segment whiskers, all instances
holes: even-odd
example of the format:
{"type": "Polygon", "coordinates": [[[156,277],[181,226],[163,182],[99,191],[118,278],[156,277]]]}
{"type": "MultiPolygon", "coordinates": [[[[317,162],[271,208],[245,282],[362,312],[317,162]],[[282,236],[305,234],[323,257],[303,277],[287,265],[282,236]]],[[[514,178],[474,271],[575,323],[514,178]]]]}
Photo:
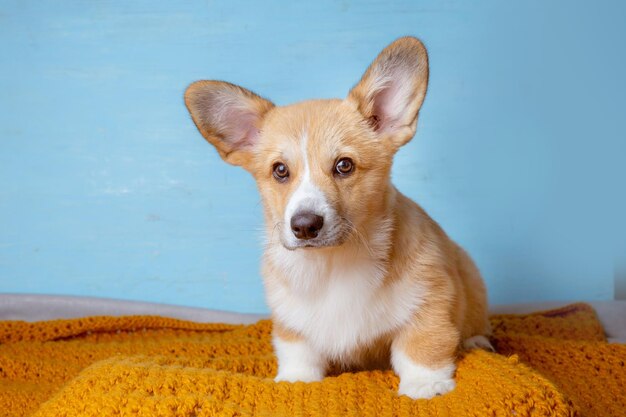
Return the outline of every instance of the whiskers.
{"type": "Polygon", "coordinates": [[[284,222],[280,221],[275,223],[274,224],[269,234],[267,228],[264,228],[262,233],[265,246],[268,248],[272,246],[276,243],[281,243],[280,235],[282,228],[284,222]]]}
{"type": "Polygon", "coordinates": [[[345,217],[341,216],[342,221],[348,226],[349,232],[348,240],[352,240],[352,239],[356,238],[357,248],[357,252],[361,246],[365,247],[370,257],[373,258],[377,255],[371,247],[368,240],[362,232],[356,227],[352,221],[345,217]]]}

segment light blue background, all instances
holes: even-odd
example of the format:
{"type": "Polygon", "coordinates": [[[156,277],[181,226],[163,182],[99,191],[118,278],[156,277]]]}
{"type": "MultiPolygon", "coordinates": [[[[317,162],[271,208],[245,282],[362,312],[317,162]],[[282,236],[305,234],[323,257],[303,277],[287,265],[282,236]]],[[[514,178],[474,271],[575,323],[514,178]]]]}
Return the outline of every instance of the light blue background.
{"type": "Polygon", "coordinates": [[[416,138],[397,155],[393,175],[396,186],[421,204],[474,257],[484,274],[493,303],[574,299],[610,299],[613,295],[613,265],[606,232],[611,227],[607,189],[623,186],[619,181],[608,185],[608,168],[622,162],[624,133],[617,120],[624,120],[624,2],[522,1],[319,1],[311,2],[261,1],[0,1],[0,292],[71,294],[145,300],[250,312],[267,312],[259,272],[261,213],[255,184],[245,171],[224,164],[196,131],[182,102],[184,87],[196,79],[222,79],[241,84],[282,105],[312,97],[343,97],[379,51],[396,37],[410,33],[421,38],[430,50],[431,81],[416,138]]]}

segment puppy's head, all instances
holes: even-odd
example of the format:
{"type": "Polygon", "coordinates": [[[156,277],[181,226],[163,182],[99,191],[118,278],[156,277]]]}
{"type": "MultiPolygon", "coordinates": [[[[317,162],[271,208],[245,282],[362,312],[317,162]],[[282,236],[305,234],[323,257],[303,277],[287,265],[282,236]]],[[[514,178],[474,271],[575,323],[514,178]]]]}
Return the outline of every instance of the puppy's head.
{"type": "Polygon", "coordinates": [[[246,89],[222,81],[199,81],[192,84],[185,93],[185,102],[199,131],[214,146],[225,161],[245,168],[256,178],[262,198],[269,230],[287,249],[336,246],[345,242],[347,238],[365,233],[367,223],[383,212],[393,156],[399,147],[408,142],[415,134],[419,110],[425,97],[428,81],[428,60],[425,46],[416,38],[406,37],[397,40],[383,50],[344,100],[318,100],[280,107],[246,89]]]}

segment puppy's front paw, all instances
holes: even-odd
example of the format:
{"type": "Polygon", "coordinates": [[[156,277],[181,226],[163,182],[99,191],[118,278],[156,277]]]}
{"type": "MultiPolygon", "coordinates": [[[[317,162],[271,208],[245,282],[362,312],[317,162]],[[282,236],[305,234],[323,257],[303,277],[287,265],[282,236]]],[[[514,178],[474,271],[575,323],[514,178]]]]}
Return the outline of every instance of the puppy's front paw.
{"type": "Polygon", "coordinates": [[[429,399],[438,395],[442,395],[455,389],[454,373],[456,368],[453,363],[435,368],[429,367],[415,363],[401,351],[394,351],[392,358],[394,369],[400,377],[400,382],[398,391],[399,395],[405,395],[413,399],[429,399]]]}
{"type": "Polygon", "coordinates": [[[323,378],[323,373],[318,370],[312,369],[287,369],[285,370],[280,370],[274,380],[277,382],[284,381],[291,382],[295,382],[299,381],[304,382],[312,382],[321,381],[323,378]]]}
{"type": "Polygon", "coordinates": [[[299,381],[306,382],[313,382],[322,380],[324,376],[326,367],[324,359],[304,341],[285,341],[275,336],[274,341],[274,346],[278,361],[278,372],[275,378],[276,382],[282,381],[293,382],[299,381]]]}
{"type": "Polygon", "coordinates": [[[442,395],[453,390],[455,387],[455,380],[450,378],[446,378],[441,380],[432,380],[428,381],[420,380],[401,380],[398,391],[399,395],[405,395],[413,399],[429,399],[438,395],[442,395]]]}

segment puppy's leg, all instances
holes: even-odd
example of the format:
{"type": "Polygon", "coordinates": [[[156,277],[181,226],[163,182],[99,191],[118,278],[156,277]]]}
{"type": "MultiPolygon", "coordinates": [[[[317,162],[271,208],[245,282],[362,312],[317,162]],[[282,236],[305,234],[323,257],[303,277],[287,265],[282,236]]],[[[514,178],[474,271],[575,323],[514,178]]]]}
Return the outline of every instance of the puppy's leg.
{"type": "Polygon", "coordinates": [[[399,395],[406,395],[414,399],[426,399],[449,392],[455,388],[454,373],[456,368],[455,363],[455,356],[459,343],[459,333],[453,325],[439,324],[438,326],[414,327],[405,330],[392,342],[391,356],[393,368],[400,378],[399,395]]]}
{"type": "Polygon", "coordinates": [[[274,325],[273,343],[278,362],[278,372],[275,381],[280,381],[297,382],[295,381],[310,382],[319,381],[323,379],[325,374],[327,364],[320,354],[314,351],[302,337],[283,328],[279,324],[274,325]]]}

